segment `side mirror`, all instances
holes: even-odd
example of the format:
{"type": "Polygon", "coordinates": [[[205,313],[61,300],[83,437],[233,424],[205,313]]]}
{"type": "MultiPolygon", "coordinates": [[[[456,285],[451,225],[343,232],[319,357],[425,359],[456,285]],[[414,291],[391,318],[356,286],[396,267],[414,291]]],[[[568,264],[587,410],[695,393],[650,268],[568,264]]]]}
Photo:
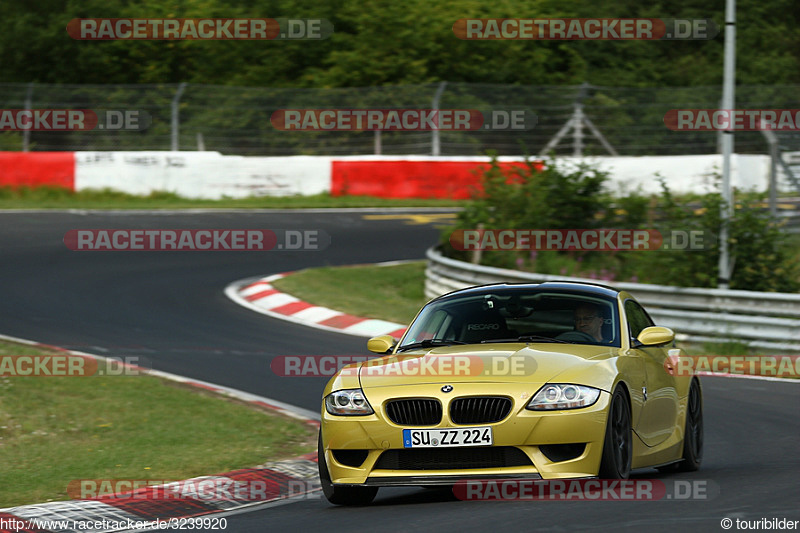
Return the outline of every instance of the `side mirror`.
{"type": "Polygon", "coordinates": [[[398,341],[389,335],[381,335],[369,339],[367,345],[367,349],[373,353],[384,354],[388,353],[393,348],[398,341]]]}
{"type": "Polygon", "coordinates": [[[657,326],[650,326],[641,331],[636,340],[642,345],[647,346],[653,346],[665,344],[673,341],[675,337],[674,331],[669,328],[657,326]]]}

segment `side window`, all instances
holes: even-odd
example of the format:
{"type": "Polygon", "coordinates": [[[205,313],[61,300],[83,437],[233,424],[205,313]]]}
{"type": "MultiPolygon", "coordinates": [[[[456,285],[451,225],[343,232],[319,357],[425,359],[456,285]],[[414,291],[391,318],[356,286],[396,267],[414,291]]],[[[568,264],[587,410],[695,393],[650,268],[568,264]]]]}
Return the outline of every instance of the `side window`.
{"type": "Polygon", "coordinates": [[[655,324],[653,322],[641,306],[636,302],[632,300],[626,300],[624,306],[627,318],[631,340],[635,339],[643,329],[644,329],[655,324]]]}

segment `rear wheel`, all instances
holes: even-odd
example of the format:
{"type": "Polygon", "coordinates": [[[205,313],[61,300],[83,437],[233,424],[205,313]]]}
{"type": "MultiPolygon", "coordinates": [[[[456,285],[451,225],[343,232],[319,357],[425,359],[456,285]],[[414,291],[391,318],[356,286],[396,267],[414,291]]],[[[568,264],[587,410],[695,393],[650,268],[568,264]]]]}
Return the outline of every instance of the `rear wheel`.
{"type": "Polygon", "coordinates": [[[610,402],[609,411],[599,476],[604,479],[627,479],[630,474],[632,459],[632,434],[630,406],[626,396],[621,387],[617,387],[610,402]]]}
{"type": "Polygon", "coordinates": [[[320,432],[318,440],[318,461],[319,475],[323,493],[328,501],[333,504],[354,506],[367,505],[373,500],[377,493],[378,487],[339,486],[332,483],[325,459],[324,451],[320,432]]]}
{"type": "Polygon", "coordinates": [[[693,380],[690,388],[688,400],[684,439],[684,444],[683,459],[678,465],[678,469],[685,472],[698,470],[702,461],[703,451],[703,429],[702,396],[699,384],[697,380],[693,380]]]}

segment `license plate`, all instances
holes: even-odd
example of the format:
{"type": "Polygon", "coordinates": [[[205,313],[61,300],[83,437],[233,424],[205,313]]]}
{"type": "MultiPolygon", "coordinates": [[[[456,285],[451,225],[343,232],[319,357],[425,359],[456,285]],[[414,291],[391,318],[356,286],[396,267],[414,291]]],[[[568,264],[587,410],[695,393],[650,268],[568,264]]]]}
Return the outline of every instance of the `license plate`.
{"type": "Polygon", "coordinates": [[[493,444],[493,438],[492,427],[487,426],[485,427],[477,427],[453,429],[433,429],[429,430],[403,429],[403,438],[404,448],[458,447],[475,446],[487,446],[493,444]]]}

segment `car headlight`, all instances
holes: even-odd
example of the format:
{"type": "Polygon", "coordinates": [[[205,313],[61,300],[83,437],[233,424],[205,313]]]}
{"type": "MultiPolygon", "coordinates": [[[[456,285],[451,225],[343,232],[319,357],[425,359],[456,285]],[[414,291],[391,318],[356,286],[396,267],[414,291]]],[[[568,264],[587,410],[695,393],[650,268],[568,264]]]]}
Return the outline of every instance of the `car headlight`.
{"type": "Polygon", "coordinates": [[[600,390],[595,388],[585,386],[570,384],[547,384],[537,392],[528,404],[526,408],[530,410],[559,410],[580,408],[590,406],[596,402],[600,394],[600,390]]]}
{"type": "Polygon", "coordinates": [[[347,389],[334,392],[325,397],[325,404],[327,412],[334,415],[368,415],[374,412],[361,389],[347,389]]]}

